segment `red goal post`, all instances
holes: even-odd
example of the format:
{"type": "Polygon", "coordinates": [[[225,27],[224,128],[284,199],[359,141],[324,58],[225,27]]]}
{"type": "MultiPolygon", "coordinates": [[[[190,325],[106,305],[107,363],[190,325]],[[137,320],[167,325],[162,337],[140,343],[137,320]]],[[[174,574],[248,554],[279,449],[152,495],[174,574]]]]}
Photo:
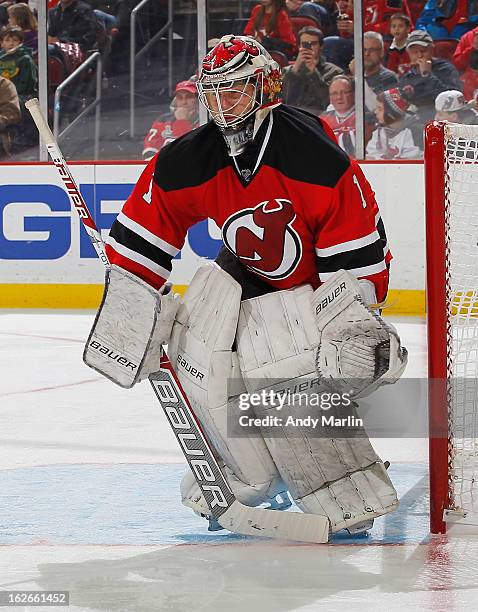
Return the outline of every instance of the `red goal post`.
{"type": "Polygon", "coordinates": [[[478,534],[478,267],[478,126],[431,122],[425,129],[426,246],[427,260],[427,297],[429,428],[430,526],[432,533],[473,529],[478,534]]]}

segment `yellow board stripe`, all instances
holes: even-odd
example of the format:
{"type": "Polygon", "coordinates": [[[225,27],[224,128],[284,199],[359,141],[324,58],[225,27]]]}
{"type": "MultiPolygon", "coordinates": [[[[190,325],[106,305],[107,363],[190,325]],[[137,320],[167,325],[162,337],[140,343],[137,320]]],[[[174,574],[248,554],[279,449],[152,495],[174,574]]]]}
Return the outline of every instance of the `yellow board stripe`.
{"type": "Polygon", "coordinates": [[[81,308],[97,308],[100,303],[104,285],[58,284],[0,284],[0,307],[5,308],[81,308]]]}
{"type": "MultiPolygon", "coordinates": [[[[0,308],[43,308],[76,309],[95,309],[99,306],[103,291],[103,285],[97,284],[86,285],[82,284],[0,284],[0,308]]],[[[425,314],[425,292],[421,290],[396,290],[390,289],[387,299],[387,305],[383,314],[421,315],[425,314]]],[[[183,295],[188,285],[174,285],[174,290],[183,295]]]]}
{"type": "Polygon", "coordinates": [[[420,290],[390,289],[388,292],[385,309],[383,310],[383,314],[388,315],[424,315],[426,312],[426,307],[425,290],[420,290]]]}
{"type": "MultiPolygon", "coordinates": [[[[104,284],[0,284],[0,308],[21,308],[96,309],[100,304],[104,288],[104,284]]],[[[188,285],[174,285],[174,290],[183,295],[188,285]]]]}

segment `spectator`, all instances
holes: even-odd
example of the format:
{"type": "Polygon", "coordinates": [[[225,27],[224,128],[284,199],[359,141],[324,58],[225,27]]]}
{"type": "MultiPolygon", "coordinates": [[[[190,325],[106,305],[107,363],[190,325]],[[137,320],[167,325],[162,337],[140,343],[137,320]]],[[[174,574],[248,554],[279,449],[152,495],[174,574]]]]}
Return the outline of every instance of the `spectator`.
{"type": "Polygon", "coordinates": [[[327,36],[338,36],[337,19],[338,15],[337,4],[335,0],[317,0],[317,4],[323,8],[326,12],[323,17],[322,24],[324,29],[323,31],[327,33],[327,36]]]}
{"type": "Polygon", "coordinates": [[[459,39],[478,23],[478,12],[476,9],[476,0],[428,0],[425,5],[422,12],[416,22],[416,29],[426,30],[430,34],[433,39],[441,39],[452,38],[459,39]]]}
{"type": "Polygon", "coordinates": [[[97,20],[95,14],[89,5],[81,0],[60,0],[59,4],[48,12],[48,42],[52,44],[59,42],[78,43],[84,53],[91,49],[95,46],[97,38],[97,20]]]}
{"type": "Polygon", "coordinates": [[[424,30],[414,30],[407,39],[407,50],[412,68],[399,79],[399,87],[411,86],[413,93],[410,101],[417,107],[419,116],[423,124],[432,119],[435,111],[434,105],[437,95],[443,91],[454,89],[462,91],[463,84],[455,67],[445,59],[433,58],[433,41],[430,35],[424,30]]]}
{"type": "Polygon", "coordinates": [[[196,86],[194,82],[190,81],[185,81],[177,83],[175,91],[175,96],[171,105],[171,112],[165,116],[159,117],[154,121],[148,134],[145,138],[142,155],[144,159],[149,161],[159,150],[167,144],[198,126],[198,99],[196,86]]]}
{"type": "Polygon", "coordinates": [[[0,4],[0,30],[8,26],[9,24],[9,19],[7,7],[4,4],[0,4]]]}
{"type": "Polygon", "coordinates": [[[37,52],[38,46],[38,27],[36,18],[28,4],[22,3],[17,3],[8,7],[9,26],[14,27],[18,27],[22,29],[23,33],[23,42],[24,46],[30,48],[34,53],[37,52]]]}
{"type": "Polygon", "coordinates": [[[454,123],[478,125],[478,114],[466,101],[463,93],[457,90],[449,90],[443,92],[438,95],[435,101],[435,119],[447,121],[454,123]]]}
{"type": "MultiPolygon", "coordinates": [[[[320,116],[332,129],[337,139],[339,146],[346,151],[349,155],[354,156],[355,152],[356,117],[355,110],[355,83],[354,79],[346,75],[337,75],[332,80],[329,89],[329,95],[331,103],[326,112],[320,116]]],[[[365,120],[365,144],[370,140],[375,122],[370,113],[366,113],[365,120]]]]}
{"type": "Polygon", "coordinates": [[[385,66],[400,76],[406,72],[410,67],[410,59],[406,50],[407,39],[411,29],[411,19],[406,15],[401,13],[397,13],[391,16],[389,24],[390,33],[393,38],[392,42],[387,52],[385,66]]]}
{"type": "Polygon", "coordinates": [[[353,15],[353,2],[349,0],[339,0],[335,5],[336,9],[333,14],[334,26],[328,34],[324,41],[323,53],[327,60],[346,71],[354,55],[354,47],[353,34],[354,30],[353,15]]]}
{"type": "Polygon", "coordinates": [[[336,20],[337,18],[337,28],[339,36],[343,38],[352,38],[354,33],[353,12],[353,0],[337,0],[337,8],[338,10],[336,20]]]}
{"type": "MultiPolygon", "coordinates": [[[[108,75],[125,75],[129,70],[129,59],[131,32],[130,26],[132,10],[139,4],[141,0],[108,0],[106,4],[99,0],[94,0],[90,3],[94,9],[102,9],[115,16],[116,24],[116,30],[111,40],[111,50],[105,63],[105,70],[108,75]]],[[[137,35],[136,40],[137,50],[148,42],[153,34],[159,31],[167,20],[168,0],[155,0],[148,3],[144,10],[140,10],[137,15],[137,35]]],[[[177,0],[173,3],[176,11],[176,6],[184,3],[177,0]]],[[[176,21],[178,16],[175,11],[175,29],[177,25],[176,21]]]]}
{"type": "Polygon", "coordinates": [[[288,57],[292,57],[296,50],[296,40],[292,26],[286,8],[285,0],[260,0],[260,4],[256,5],[253,9],[248,22],[244,30],[244,34],[251,36],[261,43],[268,51],[279,51],[285,53],[288,57]]]}
{"type": "Polygon", "coordinates": [[[478,100],[478,26],[474,29],[462,36],[455,50],[453,57],[453,62],[461,73],[461,79],[463,82],[463,91],[466,100],[478,100]]]}
{"type": "Polygon", "coordinates": [[[453,62],[456,68],[460,71],[465,71],[473,59],[475,64],[478,63],[478,26],[462,36],[458,43],[453,56],[453,62]]]}
{"type": "Polygon", "coordinates": [[[19,98],[14,84],[9,80],[0,75],[0,142],[6,156],[10,156],[12,140],[9,128],[20,124],[22,116],[20,108],[19,98]]]}
{"type": "Polygon", "coordinates": [[[411,22],[411,16],[407,0],[364,0],[363,4],[364,22],[364,31],[373,31],[378,32],[385,36],[389,35],[389,24],[391,17],[394,13],[400,13],[406,15],[411,22]]]}
{"type": "Polygon", "coordinates": [[[3,39],[1,44],[2,50],[0,53],[0,74],[5,78],[9,79],[14,84],[19,97],[36,95],[38,83],[38,74],[36,65],[32,58],[32,52],[30,48],[23,46],[23,31],[17,27],[6,28],[3,34],[3,39]]]}
{"type": "MultiPolygon", "coordinates": [[[[364,57],[364,71],[365,81],[373,92],[377,94],[396,85],[399,79],[396,74],[383,66],[382,62],[384,58],[384,46],[382,34],[375,32],[369,31],[364,33],[363,51],[364,57]]],[[[352,60],[349,66],[351,74],[355,75],[355,60],[352,60]]]]}
{"type": "Polygon", "coordinates": [[[105,32],[110,33],[113,28],[117,28],[119,24],[116,16],[116,12],[118,9],[119,2],[113,1],[113,2],[101,0],[88,0],[88,3],[94,11],[95,14],[99,22],[104,26],[105,32]]]}
{"type": "Polygon", "coordinates": [[[416,24],[423,10],[427,0],[408,0],[409,10],[412,23],[416,29],[421,29],[416,24]]]}
{"type": "Polygon", "coordinates": [[[307,17],[312,19],[316,22],[318,27],[322,28],[324,19],[327,22],[327,12],[324,7],[312,1],[296,0],[286,0],[286,6],[291,17],[307,17]]]}
{"type": "Polygon", "coordinates": [[[463,83],[463,88],[465,99],[478,101],[478,53],[473,55],[473,52],[470,56],[470,61],[469,65],[460,77],[463,83]]]}
{"type": "Polygon", "coordinates": [[[326,61],[321,54],[321,49],[323,42],[323,35],[320,29],[309,26],[301,29],[298,35],[299,43],[299,51],[295,62],[283,69],[283,98],[285,103],[296,106],[317,115],[321,114],[327,107],[329,103],[329,94],[328,89],[333,77],[344,72],[339,67],[326,61]]]}
{"type": "Polygon", "coordinates": [[[410,104],[403,91],[398,88],[393,88],[378,94],[375,112],[379,126],[373,133],[372,137],[366,148],[366,158],[371,159],[422,159],[421,149],[415,145],[412,132],[406,123],[414,116],[407,113],[410,104]]]}

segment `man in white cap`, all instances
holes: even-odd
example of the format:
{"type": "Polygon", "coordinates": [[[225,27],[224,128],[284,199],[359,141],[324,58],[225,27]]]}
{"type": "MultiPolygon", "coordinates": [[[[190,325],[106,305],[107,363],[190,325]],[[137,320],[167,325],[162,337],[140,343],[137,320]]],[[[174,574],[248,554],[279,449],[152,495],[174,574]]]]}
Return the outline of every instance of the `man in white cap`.
{"type": "Polygon", "coordinates": [[[478,125],[478,114],[466,101],[463,93],[457,90],[449,90],[443,92],[438,95],[435,101],[435,119],[447,121],[454,123],[469,124],[478,125]]]}

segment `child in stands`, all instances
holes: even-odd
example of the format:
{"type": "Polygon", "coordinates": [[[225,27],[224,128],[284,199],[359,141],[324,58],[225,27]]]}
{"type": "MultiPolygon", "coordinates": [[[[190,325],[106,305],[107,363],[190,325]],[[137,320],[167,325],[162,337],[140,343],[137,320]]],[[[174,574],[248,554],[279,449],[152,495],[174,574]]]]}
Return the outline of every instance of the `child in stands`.
{"type": "Polygon", "coordinates": [[[415,118],[405,92],[396,87],[378,94],[375,112],[378,124],[366,149],[366,159],[388,160],[393,159],[422,159],[422,152],[416,145],[410,128],[415,118]]]}
{"type": "Polygon", "coordinates": [[[17,27],[10,27],[4,31],[1,45],[2,49],[0,53],[0,74],[11,81],[15,86],[19,97],[37,95],[38,73],[36,65],[32,58],[32,53],[31,49],[23,45],[23,30],[17,27]]]}
{"type": "Polygon", "coordinates": [[[395,13],[390,19],[390,33],[393,38],[392,42],[387,52],[385,66],[396,73],[400,76],[406,72],[410,67],[410,59],[406,50],[406,45],[408,36],[411,30],[411,20],[407,15],[400,13],[395,13]]]}

